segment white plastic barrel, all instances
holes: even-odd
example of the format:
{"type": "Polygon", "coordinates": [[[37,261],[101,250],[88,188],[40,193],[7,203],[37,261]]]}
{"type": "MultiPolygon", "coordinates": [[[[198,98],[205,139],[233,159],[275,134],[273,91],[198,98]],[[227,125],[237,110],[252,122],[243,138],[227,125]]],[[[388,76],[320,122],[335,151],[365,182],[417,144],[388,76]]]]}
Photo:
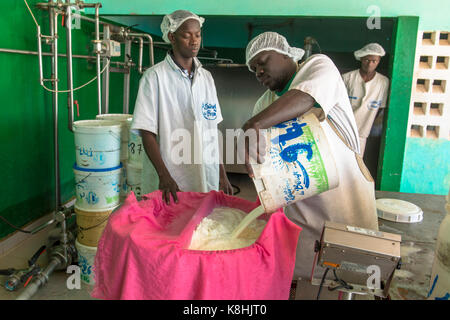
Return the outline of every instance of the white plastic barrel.
{"type": "Polygon", "coordinates": [[[144,154],[145,156],[145,151],[143,145],[142,138],[138,135],[130,131],[129,133],[128,150],[129,162],[138,165],[142,166],[143,160],[144,154]]]}
{"type": "Polygon", "coordinates": [[[251,164],[255,176],[253,180],[261,202],[266,212],[271,213],[282,207],[337,187],[339,183],[339,178],[333,155],[331,154],[326,136],[316,116],[311,113],[305,116],[287,121],[268,129],[266,137],[266,152],[264,164],[251,164]]]}
{"type": "Polygon", "coordinates": [[[122,128],[121,137],[120,160],[123,161],[128,159],[128,147],[129,133],[131,126],[133,116],[130,114],[102,114],[96,116],[96,120],[103,120],[112,121],[120,124],[122,128]]]}
{"type": "Polygon", "coordinates": [[[119,203],[119,197],[121,185],[121,179],[122,165],[120,162],[120,165],[114,168],[108,169],[88,169],[80,168],[75,163],[73,170],[74,170],[76,186],[76,203],[77,207],[83,210],[105,210],[116,207],[119,203]]]}
{"type": "Polygon", "coordinates": [[[116,167],[120,164],[121,134],[121,125],[115,122],[100,120],[82,120],[74,122],[73,127],[76,150],[76,161],[79,167],[93,169],[103,169],[116,167]]]}
{"type": "Polygon", "coordinates": [[[141,197],[141,193],[142,171],[142,166],[140,166],[134,163],[130,162],[129,162],[127,166],[127,192],[129,192],[133,191],[137,197],[141,197]]]}
{"type": "Polygon", "coordinates": [[[81,280],[85,283],[91,285],[95,284],[93,268],[95,259],[95,256],[97,251],[97,247],[93,247],[87,246],[80,244],[77,239],[75,242],[75,246],[77,250],[78,258],[78,265],[81,271],[81,280]]]}

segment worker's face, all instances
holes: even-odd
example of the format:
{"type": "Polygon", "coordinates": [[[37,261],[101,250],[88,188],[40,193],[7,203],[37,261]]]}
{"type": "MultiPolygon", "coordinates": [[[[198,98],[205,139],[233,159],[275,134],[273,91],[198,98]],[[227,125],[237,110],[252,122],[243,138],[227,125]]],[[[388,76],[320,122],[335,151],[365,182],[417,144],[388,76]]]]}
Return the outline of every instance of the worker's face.
{"type": "Polygon", "coordinates": [[[200,48],[201,40],[201,29],[200,24],[197,20],[193,19],[189,19],[184,22],[175,32],[171,33],[169,31],[168,37],[172,45],[174,52],[179,53],[182,57],[187,58],[197,57],[200,48]]]}
{"type": "Polygon", "coordinates": [[[286,76],[289,66],[293,62],[291,58],[272,50],[273,51],[263,51],[258,54],[250,60],[249,65],[251,69],[255,74],[258,81],[264,86],[268,88],[272,91],[279,91],[283,90],[285,85],[289,80],[288,78],[286,82],[286,76]]]}
{"type": "Polygon", "coordinates": [[[375,71],[380,61],[380,56],[374,55],[368,55],[361,58],[361,68],[364,72],[369,73],[371,73],[375,71]]]}

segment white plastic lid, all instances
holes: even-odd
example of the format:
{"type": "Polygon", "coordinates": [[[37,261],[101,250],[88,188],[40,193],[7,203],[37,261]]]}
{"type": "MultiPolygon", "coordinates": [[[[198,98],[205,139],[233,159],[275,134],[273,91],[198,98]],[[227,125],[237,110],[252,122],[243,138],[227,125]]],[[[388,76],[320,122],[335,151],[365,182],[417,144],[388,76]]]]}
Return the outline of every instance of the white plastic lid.
{"type": "Polygon", "coordinates": [[[384,199],[377,199],[376,202],[378,217],[387,220],[396,222],[409,223],[414,223],[419,222],[423,220],[423,212],[420,207],[416,206],[416,205],[406,201],[395,199],[382,198],[384,199]]]}

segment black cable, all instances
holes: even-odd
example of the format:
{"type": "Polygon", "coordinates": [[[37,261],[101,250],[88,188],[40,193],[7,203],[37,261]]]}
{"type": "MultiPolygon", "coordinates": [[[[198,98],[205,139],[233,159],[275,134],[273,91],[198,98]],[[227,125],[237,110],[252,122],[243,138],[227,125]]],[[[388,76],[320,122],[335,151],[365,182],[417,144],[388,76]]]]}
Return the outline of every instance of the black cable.
{"type": "Polygon", "coordinates": [[[324,281],[327,274],[329,270],[329,269],[328,267],[325,271],[320,284],[316,300],[319,300],[320,295],[324,281]]]}
{"type": "Polygon", "coordinates": [[[232,187],[237,189],[237,190],[235,193],[233,189],[233,195],[236,195],[240,193],[241,191],[241,190],[238,186],[231,184],[232,187]]]}
{"type": "Polygon", "coordinates": [[[0,216],[1,221],[2,220],[10,226],[18,231],[25,233],[26,233],[30,234],[31,232],[32,231],[27,231],[19,228],[12,224],[7,220],[4,217],[0,216]]]}
{"type": "Polygon", "coordinates": [[[336,269],[334,269],[333,272],[335,277],[335,281],[336,281],[342,285],[332,288],[328,289],[331,291],[332,291],[343,288],[348,290],[352,290],[353,288],[353,286],[349,285],[343,280],[338,277],[336,273],[336,269]]]}

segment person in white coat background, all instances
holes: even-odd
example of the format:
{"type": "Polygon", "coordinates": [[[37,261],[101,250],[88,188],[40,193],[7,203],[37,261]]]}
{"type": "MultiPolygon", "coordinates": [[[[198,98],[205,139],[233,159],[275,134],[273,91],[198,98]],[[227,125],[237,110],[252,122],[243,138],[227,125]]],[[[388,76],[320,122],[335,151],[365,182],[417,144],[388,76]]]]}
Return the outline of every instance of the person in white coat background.
{"type": "Polygon", "coordinates": [[[381,45],[374,43],[370,43],[353,53],[357,61],[361,61],[361,68],[343,74],[342,77],[346,86],[354,114],[359,133],[361,154],[363,157],[368,136],[375,121],[381,124],[386,106],[389,86],[389,79],[385,76],[376,71],[381,59],[386,54],[381,45]]]}
{"type": "MultiPolygon", "coordinates": [[[[378,219],[376,209],[374,182],[359,153],[359,142],[356,124],[345,86],[338,70],[330,58],[322,54],[316,54],[299,64],[304,53],[302,49],[291,47],[283,36],[274,32],[264,32],[250,41],[246,49],[246,62],[250,70],[255,73],[256,79],[268,89],[255,104],[253,115],[242,128],[245,133],[249,130],[258,132],[283,122],[311,112],[319,116],[320,124],[325,133],[336,164],[340,184],[335,188],[289,205],[283,209],[287,217],[302,228],[298,241],[294,274],[294,280],[310,278],[314,262],[314,242],[320,238],[326,220],[378,231],[378,219]]],[[[250,157],[253,153],[254,162],[262,153],[251,150],[252,146],[246,146],[246,164],[251,177],[250,157]]]]}
{"type": "Polygon", "coordinates": [[[147,156],[143,158],[142,195],[160,189],[164,200],[169,205],[171,195],[177,203],[176,191],[186,191],[205,192],[222,189],[226,194],[232,194],[232,188],[223,165],[220,161],[218,129],[217,125],[223,120],[214,82],[210,72],[204,69],[197,57],[201,43],[201,29],[204,19],[188,11],[178,10],[163,18],[161,26],[164,41],[171,44],[172,48],[167,54],[164,60],[145,71],[140,81],[131,130],[141,135],[147,156]]]}

